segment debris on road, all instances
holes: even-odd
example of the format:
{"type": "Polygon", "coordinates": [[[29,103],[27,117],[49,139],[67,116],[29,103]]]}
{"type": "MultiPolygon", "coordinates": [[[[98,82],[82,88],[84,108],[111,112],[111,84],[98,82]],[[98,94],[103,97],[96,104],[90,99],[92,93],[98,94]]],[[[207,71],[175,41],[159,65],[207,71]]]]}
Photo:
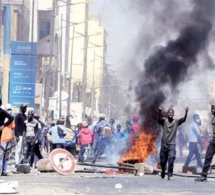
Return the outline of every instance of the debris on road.
{"type": "Polygon", "coordinates": [[[50,161],[48,160],[50,159],[42,159],[38,161],[38,166],[37,167],[38,171],[43,172],[54,172],[55,171],[51,165],[50,161]]]}
{"type": "Polygon", "coordinates": [[[17,193],[16,189],[18,188],[18,181],[9,181],[11,182],[6,182],[4,183],[0,182],[0,194],[12,194],[17,193]]]}
{"type": "Polygon", "coordinates": [[[123,185],[121,183],[117,183],[115,186],[116,189],[119,190],[123,188],[123,185]]]}

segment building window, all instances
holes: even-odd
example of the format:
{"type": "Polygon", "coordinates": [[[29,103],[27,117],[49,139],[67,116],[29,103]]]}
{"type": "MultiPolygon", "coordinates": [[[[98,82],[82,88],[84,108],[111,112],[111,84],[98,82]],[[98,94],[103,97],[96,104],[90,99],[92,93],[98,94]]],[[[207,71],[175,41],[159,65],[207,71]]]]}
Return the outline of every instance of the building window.
{"type": "Polygon", "coordinates": [[[39,35],[39,39],[41,39],[49,35],[50,33],[50,21],[40,21],[40,25],[39,29],[40,27],[39,35]]]}

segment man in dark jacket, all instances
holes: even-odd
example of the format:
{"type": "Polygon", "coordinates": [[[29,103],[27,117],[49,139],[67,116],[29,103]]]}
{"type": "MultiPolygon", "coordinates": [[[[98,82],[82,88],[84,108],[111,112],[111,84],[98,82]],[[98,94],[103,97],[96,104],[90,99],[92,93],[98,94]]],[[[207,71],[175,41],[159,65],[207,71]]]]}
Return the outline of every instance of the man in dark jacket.
{"type": "Polygon", "coordinates": [[[208,171],[210,167],[211,163],[215,153],[215,103],[211,105],[211,113],[213,116],[211,123],[212,125],[213,132],[213,136],[210,142],[206,152],[204,164],[202,172],[200,177],[196,178],[195,181],[199,182],[203,182],[207,181],[207,177],[208,171]]]}
{"type": "Polygon", "coordinates": [[[176,139],[177,127],[186,121],[188,110],[189,112],[189,108],[186,108],[184,117],[178,120],[179,119],[173,119],[174,115],[174,111],[173,109],[169,109],[167,113],[167,117],[162,117],[162,110],[164,110],[160,107],[159,106],[158,123],[162,126],[163,132],[161,144],[160,155],[160,164],[162,169],[161,176],[162,180],[165,176],[165,170],[167,162],[168,160],[168,180],[170,180],[173,174],[174,161],[176,156],[176,139]]]}
{"type": "Polygon", "coordinates": [[[21,163],[22,157],[22,153],[21,153],[23,138],[23,132],[25,131],[26,127],[24,122],[27,118],[27,116],[25,114],[27,107],[28,106],[23,104],[21,105],[20,106],[20,112],[16,115],[15,120],[15,135],[17,140],[15,141],[17,141],[16,150],[15,154],[16,166],[21,163]]]}

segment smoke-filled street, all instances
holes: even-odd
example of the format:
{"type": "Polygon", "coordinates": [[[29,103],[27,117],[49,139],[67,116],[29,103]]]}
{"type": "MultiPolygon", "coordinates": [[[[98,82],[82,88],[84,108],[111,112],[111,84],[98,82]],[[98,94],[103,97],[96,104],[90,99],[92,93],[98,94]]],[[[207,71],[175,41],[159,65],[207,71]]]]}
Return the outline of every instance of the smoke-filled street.
{"type": "Polygon", "coordinates": [[[13,193],[24,195],[68,195],[73,194],[88,195],[131,194],[160,195],[200,195],[215,194],[215,100],[215,0],[0,0],[0,194],[13,193]]]}

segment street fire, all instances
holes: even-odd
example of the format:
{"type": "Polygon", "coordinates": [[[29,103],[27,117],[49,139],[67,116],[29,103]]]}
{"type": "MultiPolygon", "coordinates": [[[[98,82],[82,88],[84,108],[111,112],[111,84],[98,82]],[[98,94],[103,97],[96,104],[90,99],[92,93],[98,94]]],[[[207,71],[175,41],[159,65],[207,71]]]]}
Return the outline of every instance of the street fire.
{"type": "Polygon", "coordinates": [[[133,162],[137,163],[142,163],[146,161],[148,157],[156,151],[155,145],[155,141],[157,134],[155,133],[150,133],[143,130],[141,130],[138,135],[135,139],[131,147],[127,152],[127,153],[121,156],[120,162],[127,162],[131,163],[133,162]]]}

